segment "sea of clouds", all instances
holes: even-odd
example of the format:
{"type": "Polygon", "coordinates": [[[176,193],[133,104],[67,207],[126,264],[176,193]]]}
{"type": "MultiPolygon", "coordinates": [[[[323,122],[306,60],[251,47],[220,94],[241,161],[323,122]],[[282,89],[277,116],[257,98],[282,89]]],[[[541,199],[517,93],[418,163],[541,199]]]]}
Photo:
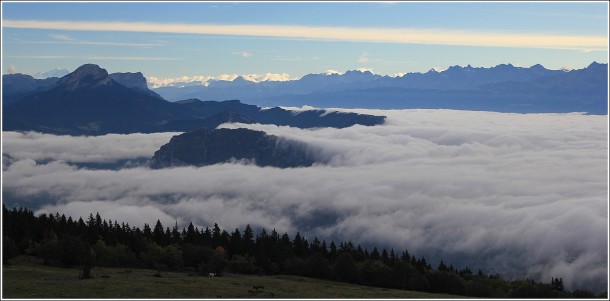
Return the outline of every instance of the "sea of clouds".
{"type": "Polygon", "coordinates": [[[217,224],[230,232],[247,224],[294,235],[298,231],[310,238],[350,240],[356,244],[391,248],[400,253],[405,249],[436,264],[440,258],[457,267],[466,265],[506,277],[530,278],[547,282],[553,277],[562,277],[567,287],[604,291],[608,283],[608,117],[582,114],[520,114],[443,110],[348,110],[388,116],[386,124],[372,127],[358,126],[342,129],[304,129],[255,124],[224,124],[225,128],[245,127],[308,143],[311,151],[330,163],[306,168],[278,169],[237,163],[152,170],[144,166],[107,169],[84,168],[75,163],[100,163],[149,157],[176,133],[109,135],[94,137],[57,136],[37,133],[3,132],[3,197],[8,205],[24,204],[40,213],[62,213],[77,217],[99,212],[103,218],[128,222],[132,225],[154,224],[158,218],[166,227],[177,223],[183,227],[191,221],[200,228],[217,224]]]}

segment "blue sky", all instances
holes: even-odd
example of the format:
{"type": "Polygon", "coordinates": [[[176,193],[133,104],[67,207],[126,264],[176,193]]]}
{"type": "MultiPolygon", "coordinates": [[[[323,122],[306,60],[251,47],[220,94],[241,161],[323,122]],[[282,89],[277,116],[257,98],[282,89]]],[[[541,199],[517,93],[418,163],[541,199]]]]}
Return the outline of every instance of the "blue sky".
{"type": "Polygon", "coordinates": [[[391,75],[409,72],[424,72],[432,68],[443,69],[453,65],[489,67],[504,63],[527,67],[539,63],[550,69],[585,67],[593,61],[608,63],[608,4],[604,2],[395,2],[387,3],[357,2],[345,3],[287,2],[231,3],[227,2],[139,3],[116,2],[98,3],[2,3],[2,69],[26,73],[42,72],[61,67],[72,70],[85,63],[96,63],[111,72],[142,71],[147,77],[166,78],[202,76],[219,76],[225,74],[271,74],[279,78],[298,78],[307,73],[320,73],[331,70],[371,69],[374,73],[391,75]]]}

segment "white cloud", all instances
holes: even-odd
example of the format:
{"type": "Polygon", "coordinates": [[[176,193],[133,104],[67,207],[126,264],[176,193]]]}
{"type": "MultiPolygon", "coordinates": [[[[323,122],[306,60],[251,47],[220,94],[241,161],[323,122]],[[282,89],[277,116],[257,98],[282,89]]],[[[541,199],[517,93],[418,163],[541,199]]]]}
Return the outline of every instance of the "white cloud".
{"type": "Polygon", "coordinates": [[[13,56],[5,56],[8,58],[16,58],[35,59],[58,59],[69,58],[68,56],[58,55],[15,55],[13,56]]]}
{"type": "Polygon", "coordinates": [[[280,38],[338,41],[349,41],[391,43],[455,45],[469,46],[543,48],[587,50],[599,50],[608,51],[608,36],[578,36],[542,33],[514,33],[464,30],[440,28],[435,29],[397,28],[364,28],[276,25],[235,24],[231,25],[209,24],[130,22],[70,21],[13,20],[5,18],[2,25],[7,28],[27,28],[51,30],[92,31],[147,32],[249,36],[280,38]]]}
{"type": "Polygon", "coordinates": [[[19,160],[30,159],[38,161],[51,160],[58,160],[72,162],[110,162],[122,159],[134,159],[140,157],[150,157],[153,152],[168,141],[174,135],[178,133],[132,134],[127,135],[119,134],[110,134],[102,136],[59,136],[34,132],[3,132],[2,136],[3,144],[3,154],[10,154],[13,159],[19,160]],[[65,149],[69,144],[70,150],[65,149]]]}
{"type": "MultiPolygon", "coordinates": [[[[115,56],[95,55],[86,56],[80,57],[80,59],[87,60],[118,60],[141,61],[165,61],[180,60],[179,58],[169,57],[158,57],[136,56],[115,56]]],[[[75,58],[75,57],[64,56],[62,55],[16,55],[12,56],[7,56],[7,58],[14,58],[37,59],[52,59],[75,58]]]]}
{"type": "Polygon", "coordinates": [[[85,57],[85,59],[92,60],[118,60],[139,61],[167,61],[180,60],[179,58],[171,57],[158,57],[136,56],[99,56],[95,55],[93,56],[89,56],[85,57]]]}
{"type": "Polygon", "coordinates": [[[363,52],[359,57],[357,61],[357,62],[362,63],[369,63],[376,62],[391,63],[395,64],[398,63],[402,63],[400,62],[388,62],[378,59],[372,59],[370,58],[370,54],[367,52],[363,52]]]}
{"type": "Polygon", "coordinates": [[[273,81],[287,81],[295,79],[291,77],[290,76],[290,75],[286,73],[267,73],[263,74],[249,74],[241,75],[246,79],[254,82],[273,81]]]}
{"type": "MultiPolygon", "coordinates": [[[[275,56],[272,60],[285,61],[299,62],[303,61],[303,58],[299,56],[293,57],[279,56],[275,56]]],[[[315,60],[313,57],[311,60],[315,60]]]]}
{"type": "MultiPolygon", "coordinates": [[[[440,110],[349,110],[388,116],[386,125],[372,127],[356,126],[343,129],[301,129],[268,125],[221,125],[225,127],[247,127],[306,142],[330,160],[330,165],[305,168],[282,169],[235,164],[153,170],[138,168],[115,170],[78,169],[60,161],[37,164],[28,158],[44,152],[55,159],[84,158],[91,143],[100,146],[119,137],[91,137],[87,139],[64,139],[21,143],[19,139],[36,140],[25,136],[16,136],[4,141],[4,152],[16,159],[3,168],[3,189],[15,200],[43,197],[57,201],[42,206],[38,212],[64,212],[71,215],[82,215],[98,211],[106,218],[121,218],[135,226],[158,219],[171,225],[176,218],[182,225],[191,220],[202,227],[216,223],[229,230],[248,224],[265,227],[327,239],[349,239],[356,243],[392,247],[396,250],[405,249],[431,260],[442,258],[456,266],[467,265],[503,275],[525,277],[548,282],[551,277],[562,277],[569,289],[578,288],[605,290],[607,286],[608,218],[608,141],[607,116],[575,114],[518,114],[440,110]]],[[[115,158],[131,156],[128,135],[112,144],[122,150],[102,150],[115,158]]],[[[150,135],[158,140],[137,153],[152,153],[162,136],[150,135]]],[[[136,145],[146,138],[134,135],[136,145]]]]}
{"type": "Polygon", "coordinates": [[[355,69],[361,72],[365,72],[370,71],[368,72],[373,72],[373,69],[371,68],[357,68],[359,69],[355,69]]]}
{"type": "Polygon", "coordinates": [[[154,88],[169,86],[175,86],[180,87],[190,83],[191,85],[195,84],[199,85],[208,86],[211,82],[216,80],[231,81],[235,80],[236,78],[240,76],[249,81],[255,82],[272,81],[287,81],[296,79],[285,73],[269,73],[261,74],[254,73],[250,74],[223,74],[215,76],[206,76],[202,75],[192,76],[185,76],[174,78],[167,78],[163,79],[152,76],[146,76],[149,87],[154,88]]]}
{"type": "Polygon", "coordinates": [[[76,40],[67,35],[63,34],[50,34],[49,36],[54,39],[64,41],[74,41],[76,40]]]}
{"type": "Polygon", "coordinates": [[[185,83],[196,83],[200,85],[207,85],[208,81],[215,78],[211,76],[185,76],[174,78],[159,78],[152,76],[146,76],[147,83],[150,88],[157,88],[167,86],[179,86],[185,83]]]}
{"type": "Polygon", "coordinates": [[[10,65],[7,69],[7,73],[10,74],[12,74],[17,73],[17,69],[14,65],[10,65]]]}
{"type": "Polygon", "coordinates": [[[365,53],[362,53],[359,57],[357,61],[360,63],[364,63],[369,62],[369,54],[367,52],[363,52],[365,53]]]}
{"type": "Polygon", "coordinates": [[[233,54],[243,56],[241,57],[247,58],[251,57],[254,55],[250,52],[244,51],[235,51],[237,52],[233,52],[233,54]]]}
{"type": "Polygon", "coordinates": [[[103,41],[95,41],[79,40],[67,35],[63,34],[50,34],[49,36],[55,41],[24,41],[22,40],[18,41],[14,41],[11,43],[20,44],[64,44],[83,45],[106,46],[114,46],[137,47],[149,48],[159,46],[162,44],[167,44],[167,41],[157,41],[157,43],[133,43],[125,42],[103,41]]]}

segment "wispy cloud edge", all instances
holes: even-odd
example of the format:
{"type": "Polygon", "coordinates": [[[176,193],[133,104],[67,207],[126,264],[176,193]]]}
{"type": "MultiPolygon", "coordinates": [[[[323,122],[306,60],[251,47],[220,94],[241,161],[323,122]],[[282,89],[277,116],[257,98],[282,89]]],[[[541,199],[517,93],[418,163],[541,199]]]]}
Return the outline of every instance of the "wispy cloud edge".
{"type": "Polygon", "coordinates": [[[145,22],[111,22],[65,21],[18,20],[5,19],[2,25],[7,28],[47,29],[58,30],[87,31],[157,32],[162,33],[200,34],[246,36],[333,41],[427,44],[471,46],[537,48],[572,49],[591,49],[608,50],[608,38],[604,36],[588,36],[533,34],[516,34],[472,31],[449,29],[379,28],[327,27],[282,25],[270,25],[236,24],[231,25],[217,24],[161,23],[145,22]]]}

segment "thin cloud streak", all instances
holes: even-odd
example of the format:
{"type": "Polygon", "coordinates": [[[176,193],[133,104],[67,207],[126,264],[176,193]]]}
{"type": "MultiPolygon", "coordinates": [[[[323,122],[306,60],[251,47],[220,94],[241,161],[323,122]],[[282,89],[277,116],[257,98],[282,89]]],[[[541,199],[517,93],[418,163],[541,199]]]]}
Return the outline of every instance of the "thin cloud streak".
{"type": "Polygon", "coordinates": [[[76,39],[64,34],[51,34],[49,35],[53,40],[51,41],[34,41],[18,40],[10,41],[11,44],[21,44],[62,45],[66,44],[73,45],[83,45],[106,46],[135,47],[148,48],[160,46],[169,42],[145,43],[133,43],[125,42],[103,41],[96,41],[82,40],[76,39]]]}
{"type": "Polygon", "coordinates": [[[180,58],[166,57],[149,57],[129,56],[89,56],[84,59],[95,60],[118,60],[139,61],[168,61],[181,60],[180,58]]]}
{"type": "Polygon", "coordinates": [[[168,61],[181,60],[181,58],[165,57],[155,57],[133,56],[97,56],[97,55],[78,57],[71,56],[51,55],[20,55],[18,56],[5,56],[8,58],[31,59],[58,59],[73,58],[77,58],[85,60],[117,60],[140,61],[168,61]]]}
{"type": "Polygon", "coordinates": [[[298,39],[363,42],[429,44],[469,46],[503,47],[540,48],[569,49],[593,49],[608,50],[608,37],[601,36],[547,35],[549,34],[516,34],[468,31],[464,30],[396,28],[362,28],[274,25],[237,24],[233,25],[208,24],[166,23],[138,22],[103,22],[69,21],[15,20],[4,20],[3,27],[12,28],[45,29],[80,31],[107,31],[172,33],[247,36],[298,39]]]}
{"type": "Polygon", "coordinates": [[[135,47],[152,47],[159,46],[159,44],[145,43],[133,43],[111,42],[102,42],[90,41],[68,40],[62,40],[60,41],[25,41],[13,42],[16,44],[57,44],[84,45],[107,46],[135,47]]]}
{"type": "Polygon", "coordinates": [[[33,132],[2,132],[3,153],[11,154],[11,158],[16,160],[31,159],[36,161],[57,160],[76,163],[85,162],[111,162],[123,159],[135,159],[141,157],[150,157],[151,153],[169,140],[172,136],[180,134],[179,132],[172,132],[149,134],[109,134],[102,136],[82,136],[56,135],[33,132]],[[65,148],[66,144],[72,146],[68,152],[65,148]]]}
{"type": "Polygon", "coordinates": [[[11,58],[30,59],[59,59],[70,58],[69,56],[51,55],[25,55],[23,56],[6,56],[7,58],[11,58]]]}

